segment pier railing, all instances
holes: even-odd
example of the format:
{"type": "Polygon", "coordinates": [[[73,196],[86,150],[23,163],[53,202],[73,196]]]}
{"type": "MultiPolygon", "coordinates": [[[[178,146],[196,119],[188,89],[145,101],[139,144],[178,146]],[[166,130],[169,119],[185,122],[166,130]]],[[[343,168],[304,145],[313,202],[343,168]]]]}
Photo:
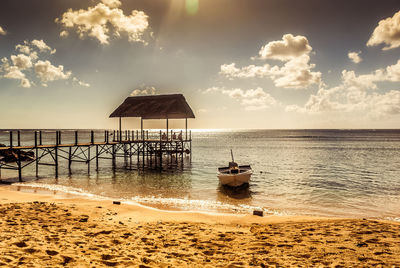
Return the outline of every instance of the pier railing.
{"type": "Polygon", "coordinates": [[[119,130],[37,130],[5,130],[0,132],[0,144],[5,146],[0,146],[0,150],[3,149],[25,147],[23,148],[42,146],[81,144],[100,144],[126,142],[138,142],[159,140],[164,142],[173,141],[191,141],[192,137],[192,134],[190,130],[186,132],[183,130],[171,130],[167,132],[163,131],[145,130],[124,130],[120,132],[119,130]]]}
{"type": "Polygon", "coordinates": [[[36,176],[38,176],[39,165],[55,166],[55,177],[58,177],[59,161],[63,159],[68,161],[68,168],[71,173],[71,166],[73,162],[82,162],[88,165],[88,173],[90,173],[90,161],[95,161],[97,170],[99,170],[99,159],[112,159],[112,168],[116,168],[116,157],[124,158],[124,167],[132,170],[132,157],[136,156],[136,169],[148,168],[162,170],[163,165],[175,163],[175,166],[183,166],[184,155],[188,155],[191,162],[192,154],[192,131],[174,130],[165,131],[137,130],[55,130],[1,130],[0,135],[0,177],[2,169],[18,170],[18,179],[22,181],[22,169],[35,162],[36,168],[36,176]]]}

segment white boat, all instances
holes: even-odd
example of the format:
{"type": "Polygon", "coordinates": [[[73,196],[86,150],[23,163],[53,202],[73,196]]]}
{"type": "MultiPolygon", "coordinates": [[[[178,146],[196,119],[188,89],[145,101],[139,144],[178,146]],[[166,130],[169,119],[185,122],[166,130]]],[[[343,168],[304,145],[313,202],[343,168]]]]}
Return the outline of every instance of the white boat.
{"type": "Polygon", "coordinates": [[[217,176],[219,180],[222,185],[227,185],[232,187],[236,187],[240,186],[244,184],[248,184],[250,180],[250,178],[252,174],[252,170],[250,165],[243,165],[239,166],[236,162],[234,162],[232,150],[231,149],[232,161],[233,162],[229,162],[229,166],[228,167],[224,167],[218,168],[218,172],[219,172],[217,176]]]}

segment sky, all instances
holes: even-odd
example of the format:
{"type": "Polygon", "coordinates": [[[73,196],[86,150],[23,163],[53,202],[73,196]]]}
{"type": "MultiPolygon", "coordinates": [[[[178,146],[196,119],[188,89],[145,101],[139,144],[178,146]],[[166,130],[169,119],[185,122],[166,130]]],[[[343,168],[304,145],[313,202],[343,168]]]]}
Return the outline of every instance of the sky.
{"type": "MultiPolygon", "coordinates": [[[[400,118],[400,5],[398,0],[369,1],[343,0],[328,1],[312,0],[303,1],[281,0],[89,0],[2,0],[0,6],[0,129],[19,128],[61,128],[66,129],[117,128],[119,119],[110,119],[109,115],[127,96],[182,93],[197,117],[189,120],[189,127],[206,129],[233,128],[248,129],[399,128],[400,118]]],[[[123,128],[138,128],[140,124],[138,119],[123,119],[123,128]]],[[[162,128],[166,123],[158,120],[145,121],[144,128],[162,128]]],[[[184,128],[184,120],[171,120],[170,128],[184,128]]]]}

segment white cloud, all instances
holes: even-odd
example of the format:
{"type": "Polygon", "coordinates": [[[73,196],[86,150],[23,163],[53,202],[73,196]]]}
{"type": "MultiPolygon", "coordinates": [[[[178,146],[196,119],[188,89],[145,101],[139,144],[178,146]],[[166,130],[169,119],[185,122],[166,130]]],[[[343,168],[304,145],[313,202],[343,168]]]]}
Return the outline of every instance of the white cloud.
{"type": "Polygon", "coordinates": [[[395,64],[388,66],[384,69],[378,69],[368,74],[356,75],[354,71],[350,71],[344,70],[342,72],[342,80],[344,85],[350,89],[366,90],[371,89],[377,89],[376,83],[379,82],[389,81],[392,82],[400,82],[400,59],[395,64]]]}
{"type": "Polygon", "coordinates": [[[23,44],[19,44],[15,46],[16,50],[20,52],[30,56],[31,59],[36,59],[38,58],[37,51],[42,52],[50,52],[50,54],[54,54],[56,51],[56,49],[53,49],[46,44],[43,40],[33,40],[29,42],[25,40],[23,44]]]}
{"type": "Polygon", "coordinates": [[[155,95],[156,91],[157,90],[153,87],[144,87],[142,88],[133,90],[130,95],[131,96],[150,95],[155,95]]]}
{"type": "Polygon", "coordinates": [[[400,82],[400,60],[398,60],[396,64],[389,66],[386,69],[387,75],[386,73],[387,80],[394,82],[400,82]]]}
{"type": "Polygon", "coordinates": [[[251,65],[240,68],[236,67],[235,63],[221,65],[221,69],[220,74],[225,76],[230,79],[237,78],[259,78],[268,77],[272,79],[276,87],[293,88],[297,89],[302,88],[306,88],[313,84],[319,84],[321,81],[321,73],[311,71],[316,66],[313,64],[309,64],[310,58],[308,55],[303,55],[287,61],[282,67],[276,65],[271,67],[268,63],[262,66],[251,65]]]}
{"type": "Polygon", "coordinates": [[[218,92],[227,95],[231,98],[235,99],[240,102],[241,106],[245,108],[245,110],[258,110],[265,109],[278,104],[278,103],[272,96],[265,92],[262,88],[258,87],[259,88],[253,89],[243,90],[239,88],[230,89],[226,89],[223,87],[212,87],[203,91],[204,94],[218,92]]]}
{"type": "Polygon", "coordinates": [[[45,61],[39,60],[34,66],[35,71],[38,77],[41,81],[43,85],[47,86],[47,82],[51,81],[68,79],[71,75],[72,74],[70,71],[66,72],[64,72],[64,68],[61,64],[57,67],[53,65],[47,60],[45,61]]]}
{"type": "MultiPolygon", "coordinates": [[[[32,81],[30,81],[33,77],[28,77],[31,73],[35,73],[42,83],[43,86],[47,86],[47,82],[58,80],[62,80],[69,79],[73,75],[71,71],[64,72],[64,66],[60,65],[57,67],[51,64],[51,62],[43,58],[39,59],[38,52],[43,52],[39,54],[41,57],[46,56],[42,54],[54,54],[56,50],[47,45],[43,40],[34,40],[30,42],[26,41],[22,44],[15,45],[15,50],[21,54],[19,54],[10,56],[10,60],[7,58],[2,58],[0,66],[0,78],[3,77],[3,78],[20,80],[20,87],[30,87],[36,84],[32,81]]],[[[91,86],[89,84],[79,80],[75,77],[71,80],[82,86],[87,87],[91,86]]]]}
{"type": "Polygon", "coordinates": [[[28,42],[26,41],[25,40],[23,45],[21,44],[16,45],[16,50],[22,53],[24,53],[28,55],[31,53],[31,49],[28,42]]]}
{"type": "Polygon", "coordinates": [[[315,64],[310,64],[310,58],[309,54],[313,48],[309,44],[307,38],[303,36],[294,36],[290,34],[283,35],[283,40],[270,42],[259,50],[259,54],[262,59],[276,59],[284,62],[283,66],[264,64],[260,66],[254,65],[250,65],[238,68],[235,63],[221,65],[220,70],[220,74],[231,80],[235,78],[259,78],[268,77],[273,80],[276,87],[300,89],[298,88],[306,88],[313,84],[321,84],[321,73],[312,71],[315,67],[315,64]]]}
{"type": "Polygon", "coordinates": [[[16,55],[11,55],[11,60],[16,67],[20,70],[24,70],[32,67],[32,59],[28,56],[24,54],[20,54],[16,55]]]}
{"type": "Polygon", "coordinates": [[[313,64],[309,64],[310,58],[308,55],[303,55],[293,59],[285,63],[286,64],[282,67],[275,66],[271,68],[270,75],[274,82],[275,86],[279,87],[288,88],[293,88],[297,89],[302,88],[306,88],[313,84],[319,84],[321,81],[321,73],[310,71],[316,66],[313,64]]]}
{"type": "Polygon", "coordinates": [[[400,11],[399,11],[393,15],[395,16],[381,20],[378,25],[374,30],[370,38],[367,43],[367,46],[374,46],[382,44],[387,44],[382,50],[387,50],[395,48],[400,47],[400,11]]]}
{"type": "Polygon", "coordinates": [[[196,111],[199,113],[206,113],[209,111],[207,109],[201,108],[196,111]]]}
{"type": "Polygon", "coordinates": [[[38,48],[40,52],[44,52],[48,51],[52,54],[53,54],[57,51],[55,49],[51,49],[43,40],[33,40],[31,43],[32,45],[37,47],[38,48]]]}
{"type": "Polygon", "coordinates": [[[283,61],[289,60],[306,54],[310,53],[312,49],[306,37],[300,35],[294,36],[291,34],[286,34],[282,36],[282,40],[270,42],[261,48],[259,52],[260,58],[265,59],[275,59],[283,61]]]}
{"type": "Polygon", "coordinates": [[[7,33],[0,25],[0,35],[6,35],[7,33]]]}
{"type": "Polygon", "coordinates": [[[26,88],[30,88],[31,86],[31,85],[30,81],[26,78],[24,73],[23,73],[15,66],[9,66],[3,76],[4,78],[20,80],[20,86],[26,88]]]}
{"type": "Polygon", "coordinates": [[[81,86],[86,87],[90,87],[90,84],[79,80],[75,77],[73,77],[73,82],[75,82],[79,84],[81,86]]]}
{"type": "Polygon", "coordinates": [[[26,77],[24,73],[20,70],[18,66],[11,66],[8,59],[4,57],[4,58],[1,59],[2,64],[0,66],[0,73],[3,73],[2,77],[9,79],[10,79],[20,80],[20,86],[23,87],[27,88],[31,87],[31,83],[30,82],[26,77]]]}
{"type": "Polygon", "coordinates": [[[344,85],[349,88],[352,89],[366,90],[369,89],[377,89],[377,87],[376,82],[385,80],[385,74],[384,70],[380,69],[378,69],[372,73],[363,75],[359,75],[357,76],[354,71],[350,71],[344,70],[342,72],[342,80],[344,85]]]}
{"type": "Polygon", "coordinates": [[[268,76],[270,73],[270,65],[266,64],[262,66],[251,65],[240,68],[237,68],[235,63],[230,63],[232,64],[225,64],[221,65],[220,69],[220,74],[224,75],[230,79],[237,78],[253,78],[257,77],[260,78],[268,76]]]}
{"type": "Polygon", "coordinates": [[[60,37],[65,38],[69,36],[69,35],[68,31],[64,30],[60,32],[60,37]]]}
{"type": "Polygon", "coordinates": [[[204,94],[215,92],[217,92],[221,90],[221,88],[217,87],[213,86],[215,87],[211,87],[204,90],[199,90],[204,94]]]}
{"type": "Polygon", "coordinates": [[[101,2],[102,2],[106,5],[112,8],[115,8],[120,6],[121,4],[122,3],[118,0],[101,0],[101,2]]]}
{"type": "MultiPolygon", "coordinates": [[[[113,31],[114,36],[119,37],[123,33],[127,33],[130,42],[144,42],[143,37],[144,32],[148,29],[148,16],[142,11],[133,10],[130,15],[125,16],[121,9],[117,8],[121,3],[115,0],[103,0],[103,3],[98,3],[95,7],[90,7],[86,10],[82,9],[75,11],[71,9],[64,13],[61,18],[57,18],[56,21],[66,28],[74,29],[75,28],[80,37],[83,38],[87,35],[95,38],[102,44],[109,44],[110,31],[113,31]]],[[[66,35],[63,30],[60,35],[65,37],[66,35]]]]}
{"type": "Polygon", "coordinates": [[[352,62],[356,63],[360,63],[362,60],[361,56],[360,58],[361,51],[357,52],[350,52],[348,53],[348,57],[352,62]]]}
{"type": "Polygon", "coordinates": [[[400,90],[393,90],[383,93],[379,93],[377,83],[386,81],[391,82],[400,82],[400,59],[396,64],[388,66],[383,69],[378,69],[368,74],[356,75],[354,71],[343,70],[342,75],[342,83],[338,86],[330,89],[320,88],[318,92],[310,96],[304,107],[293,105],[287,106],[285,110],[289,112],[312,113],[320,113],[332,111],[342,113],[348,113],[359,112],[374,118],[381,118],[387,116],[400,114],[400,90]]]}

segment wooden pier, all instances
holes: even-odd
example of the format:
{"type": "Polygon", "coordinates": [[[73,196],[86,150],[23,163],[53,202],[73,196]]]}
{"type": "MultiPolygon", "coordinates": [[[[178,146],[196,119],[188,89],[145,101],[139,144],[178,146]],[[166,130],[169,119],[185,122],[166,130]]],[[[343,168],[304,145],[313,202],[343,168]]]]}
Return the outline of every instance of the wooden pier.
{"type": "Polygon", "coordinates": [[[78,131],[63,131],[59,130],[49,133],[43,133],[43,131],[23,131],[25,136],[32,136],[29,140],[32,144],[21,144],[21,130],[9,131],[9,143],[4,147],[0,147],[0,178],[2,169],[17,170],[19,181],[22,181],[24,168],[31,165],[35,165],[36,176],[39,176],[39,166],[54,166],[54,177],[58,177],[60,165],[59,164],[62,160],[67,161],[69,174],[71,174],[71,170],[72,164],[76,162],[85,163],[87,166],[88,173],[90,173],[91,164],[94,160],[96,171],[99,171],[99,159],[108,159],[112,162],[112,167],[115,171],[116,165],[116,158],[124,158],[124,168],[129,169],[149,169],[162,170],[164,165],[173,165],[183,167],[185,155],[191,162],[192,148],[192,138],[191,131],[185,131],[174,132],[172,129],[170,135],[166,135],[163,131],[153,132],[146,130],[128,130],[122,131],[116,130],[112,131],[106,130],[100,135],[98,130],[87,131],[83,131],[87,136],[82,138],[78,131]],[[6,152],[13,155],[15,161],[8,161],[3,157],[6,152]],[[49,137],[55,142],[44,142],[44,135],[48,141],[49,137]],[[22,157],[22,155],[28,155],[28,157],[22,157]],[[65,135],[67,137],[63,143],[65,135]]]}
{"type": "MultiPolygon", "coordinates": [[[[191,131],[188,132],[188,118],[195,118],[192,110],[182,94],[136,96],[126,98],[123,103],[116,108],[109,117],[119,119],[119,130],[106,130],[100,135],[95,130],[87,131],[83,141],[76,130],[72,135],[60,130],[53,131],[51,140],[44,136],[43,131],[33,131],[30,135],[30,144],[21,144],[21,130],[9,131],[9,142],[0,148],[0,178],[2,169],[18,170],[18,179],[22,181],[22,171],[26,167],[35,163],[36,176],[39,176],[39,165],[53,166],[56,179],[59,173],[59,162],[62,158],[68,162],[68,169],[71,174],[71,167],[74,162],[86,163],[90,174],[91,161],[95,161],[96,170],[99,171],[99,159],[108,159],[112,161],[112,168],[116,169],[116,160],[119,156],[124,159],[124,167],[132,169],[134,157],[136,161],[136,169],[150,169],[163,170],[163,165],[175,162],[175,166],[183,166],[184,160],[184,155],[188,156],[191,162],[192,152],[192,138],[191,131]],[[166,119],[166,130],[154,133],[144,129],[144,120],[155,120],[166,119]],[[122,130],[122,119],[128,117],[140,117],[140,130],[122,130]],[[185,131],[175,132],[169,129],[169,119],[185,119],[185,131]]],[[[50,133],[45,133],[47,137],[50,133]]]]}

